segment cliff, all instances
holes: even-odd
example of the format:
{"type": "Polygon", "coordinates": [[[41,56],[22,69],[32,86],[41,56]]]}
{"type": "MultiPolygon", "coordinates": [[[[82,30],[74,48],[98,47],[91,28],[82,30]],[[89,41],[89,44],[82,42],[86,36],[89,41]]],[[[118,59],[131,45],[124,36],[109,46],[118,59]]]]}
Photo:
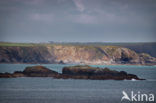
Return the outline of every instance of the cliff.
{"type": "Polygon", "coordinates": [[[122,43],[118,42],[119,43],[115,43],[111,42],[113,43],[101,42],[87,42],[85,43],[67,43],[70,44],[74,45],[72,44],[77,45],[90,45],[99,46],[99,45],[103,46],[107,46],[111,45],[115,46],[119,46],[131,49],[132,50],[133,50],[138,53],[145,53],[149,54],[154,57],[156,57],[156,52],[155,54],[156,48],[155,49],[156,45],[156,42],[126,42],[122,43]]]}
{"type": "Polygon", "coordinates": [[[86,64],[156,64],[156,58],[152,57],[148,54],[144,53],[137,53],[134,51],[130,49],[118,46],[102,46],[82,45],[75,45],[49,44],[37,44],[29,45],[31,44],[27,45],[1,45],[0,48],[0,63],[67,63],[86,64]]]}

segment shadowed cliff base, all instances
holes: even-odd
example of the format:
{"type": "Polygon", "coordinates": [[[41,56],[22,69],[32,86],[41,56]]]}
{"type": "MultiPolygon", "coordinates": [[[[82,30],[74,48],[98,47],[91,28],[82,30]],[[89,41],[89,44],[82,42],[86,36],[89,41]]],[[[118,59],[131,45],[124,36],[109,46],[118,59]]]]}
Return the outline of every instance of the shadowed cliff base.
{"type": "Polygon", "coordinates": [[[0,73],[0,78],[7,78],[24,77],[51,77],[59,79],[77,79],[83,79],[100,80],[130,80],[134,79],[139,80],[145,80],[139,78],[135,75],[133,74],[129,74],[124,71],[120,71],[110,70],[109,68],[105,68],[91,67],[87,65],[76,65],[78,66],[73,66],[65,67],[62,69],[62,73],[59,73],[55,71],[49,69],[43,66],[35,66],[27,67],[23,70],[25,71],[16,71],[13,73],[12,74],[8,73],[0,73]]]}

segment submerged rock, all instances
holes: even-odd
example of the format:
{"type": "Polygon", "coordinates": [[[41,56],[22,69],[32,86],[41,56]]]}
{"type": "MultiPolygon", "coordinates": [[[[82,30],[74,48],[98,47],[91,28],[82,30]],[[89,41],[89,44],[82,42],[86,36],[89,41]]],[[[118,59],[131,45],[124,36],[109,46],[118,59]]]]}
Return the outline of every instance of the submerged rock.
{"type": "Polygon", "coordinates": [[[117,80],[122,80],[126,79],[129,80],[133,79],[140,80],[144,80],[139,78],[136,75],[132,74],[128,74],[124,71],[120,71],[120,72],[113,70],[108,69],[110,68],[105,68],[91,67],[87,65],[81,66],[83,65],[76,65],[78,66],[74,66],[64,67],[62,70],[62,74],[59,73],[55,71],[49,69],[43,66],[35,66],[27,67],[23,70],[25,71],[16,71],[12,74],[8,73],[0,73],[0,78],[6,78],[23,77],[46,77],[61,78],[66,79],[70,78],[75,79],[89,79],[104,80],[108,79],[117,80]]]}

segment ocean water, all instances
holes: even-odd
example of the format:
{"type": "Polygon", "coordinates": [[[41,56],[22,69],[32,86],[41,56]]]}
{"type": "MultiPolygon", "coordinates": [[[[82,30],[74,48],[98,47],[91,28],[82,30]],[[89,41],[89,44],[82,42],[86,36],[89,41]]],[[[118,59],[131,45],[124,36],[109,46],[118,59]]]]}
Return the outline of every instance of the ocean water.
{"type": "MultiPolygon", "coordinates": [[[[139,77],[147,80],[140,81],[126,80],[118,80],[120,81],[114,80],[85,80],[75,79],[77,80],[71,79],[55,79],[48,77],[43,78],[39,77],[31,78],[32,77],[10,78],[0,78],[0,103],[154,103],[156,102],[145,101],[141,102],[137,102],[125,100],[121,101],[122,95],[123,97],[122,91],[124,91],[130,96],[131,91],[132,91],[136,94],[138,94],[138,92],[145,94],[154,94],[156,97],[156,66],[133,66],[119,65],[115,66],[115,65],[111,66],[105,65],[93,65],[91,66],[100,67],[107,67],[116,70],[121,71],[125,71],[129,73],[135,74],[139,77]]],[[[9,72],[11,73],[17,70],[22,71],[27,66],[37,65],[35,64],[0,64],[0,72],[9,72]]],[[[70,65],[54,64],[42,64],[45,66],[49,68],[58,72],[62,72],[61,71],[64,66],[68,66],[70,65]]]]}

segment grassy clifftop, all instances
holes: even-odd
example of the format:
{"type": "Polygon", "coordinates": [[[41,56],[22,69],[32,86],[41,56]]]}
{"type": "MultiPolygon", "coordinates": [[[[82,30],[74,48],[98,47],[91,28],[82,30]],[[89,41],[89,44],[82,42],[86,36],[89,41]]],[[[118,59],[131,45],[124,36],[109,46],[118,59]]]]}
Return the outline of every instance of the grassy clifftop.
{"type": "Polygon", "coordinates": [[[10,47],[14,46],[12,47],[24,47],[37,46],[47,46],[52,44],[39,43],[16,43],[4,42],[0,42],[0,46],[4,46],[3,47],[5,46],[10,47]]]}

